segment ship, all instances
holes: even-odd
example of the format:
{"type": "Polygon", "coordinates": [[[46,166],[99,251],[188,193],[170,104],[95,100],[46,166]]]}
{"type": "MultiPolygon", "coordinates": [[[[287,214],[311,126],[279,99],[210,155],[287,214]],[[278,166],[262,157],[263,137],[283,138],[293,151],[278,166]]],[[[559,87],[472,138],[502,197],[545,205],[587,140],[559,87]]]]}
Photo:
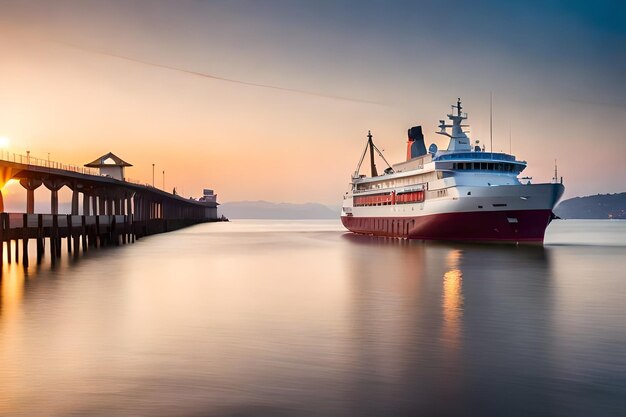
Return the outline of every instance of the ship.
{"type": "Polygon", "coordinates": [[[527,166],[526,162],[509,153],[488,151],[477,141],[472,142],[464,128],[469,127],[464,122],[468,117],[462,108],[460,97],[448,115],[449,122],[440,120],[438,133],[449,138],[447,149],[441,150],[433,143],[426,149],[422,127],[418,125],[408,129],[406,161],[390,165],[374,143],[372,133],[368,132],[367,143],[356,169],[351,178],[350,189],[343,197],[341,220],[345,228],[354,233],[408,239],[489,242],[542,243],[547,226],[554,217],[552,210],[563,194],[564,188],[562,177],[558,180],[555,165],[555,176],[550,183],[532,183],[532,177],[520,177],[527,166]],[[375,150],[388,166],[379,176],[375,162],[375,150]],[[361,166],[369,150],[371,175],[360,174],[361,166]]]}

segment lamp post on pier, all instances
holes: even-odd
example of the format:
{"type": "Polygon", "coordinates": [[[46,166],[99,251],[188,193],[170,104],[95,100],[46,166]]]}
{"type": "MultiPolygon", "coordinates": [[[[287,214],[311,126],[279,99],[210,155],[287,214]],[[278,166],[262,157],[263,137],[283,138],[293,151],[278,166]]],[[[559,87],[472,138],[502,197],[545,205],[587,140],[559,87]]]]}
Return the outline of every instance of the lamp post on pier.
{"type": "Polygon", "coordinates": [[[154,188],[155,183],[154,176],[155,165],[153,162],[152,167],[152,185],[154,188]]]}

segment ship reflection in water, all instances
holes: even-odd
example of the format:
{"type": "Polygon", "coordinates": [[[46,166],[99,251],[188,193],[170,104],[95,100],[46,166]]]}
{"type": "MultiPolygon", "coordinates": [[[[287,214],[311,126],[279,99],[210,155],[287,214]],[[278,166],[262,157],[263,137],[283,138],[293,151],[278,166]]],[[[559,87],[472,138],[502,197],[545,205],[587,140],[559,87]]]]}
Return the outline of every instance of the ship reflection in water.
{"type": "Polygon", "coordinates": [[[442,301],[444,319],[443,324],[443,336],[444,346],[453,351],[457,351],[460,338],[460,325],[462,317],[462,272],[459,268],[462,254],[461,250],[453,250],[448,255],[447,260],[449,270],[443,275],[443,303],[442,301]]]}
{"type": "Polygon", "coordinates": [[[404,241],[343,233],[337,222],[246,222],[203,225],[141,240],[136,245],[100,250],[55,264],[32,265],[27,269],[4,261],[0,286],[0,416],[111,416],[365,416],[454,415],[561,416],[617,415],[626,408],[626,284],[622,267],[626,247],[525,247],[404,241]]]}

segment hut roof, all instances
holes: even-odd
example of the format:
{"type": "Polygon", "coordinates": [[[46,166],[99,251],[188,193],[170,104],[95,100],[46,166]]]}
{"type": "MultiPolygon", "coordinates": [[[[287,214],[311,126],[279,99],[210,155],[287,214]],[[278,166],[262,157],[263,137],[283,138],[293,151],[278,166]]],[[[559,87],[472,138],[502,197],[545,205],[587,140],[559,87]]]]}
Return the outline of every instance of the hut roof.
{"type": "Polygon", "coordinates": [[[129,167],[133,165],[126,162],[111,152],[110,152],[89,163],[84,165],[86,167],[91,167],[98,168],[104,166],[114,166],[129,167]]]}

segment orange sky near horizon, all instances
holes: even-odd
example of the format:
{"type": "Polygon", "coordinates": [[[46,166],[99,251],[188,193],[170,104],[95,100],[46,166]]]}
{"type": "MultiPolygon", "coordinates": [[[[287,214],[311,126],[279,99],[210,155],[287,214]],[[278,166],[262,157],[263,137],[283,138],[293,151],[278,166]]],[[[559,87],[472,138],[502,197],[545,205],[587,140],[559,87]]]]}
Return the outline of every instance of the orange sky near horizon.
{"type": "Polygon", "coordinates": [[[494,90],[494,150],[508,152],[511,128],[513,153],[530,164],[524,174],[532,176],[535,182],[548,182],[552,176],[555,157],[566,185],[566,197],[624,191],[626,145],[622,126],[624,107],[570,99],[556,89],[543,90],[544,79],[535,79],[532,72],[513,69],[517,62],[499,63],[500,67],[482,71],[479,63],[489,58],[490,49],[476,49],[454,55],[439,51],[437,37],[421,40],[422,53],[434,61],[422,68],[404,64],[401,52],[381,44],[360,42],[346,33],[316,33],[310,29],[295,30],[288,19],[282,28],[246,13],[218,10],[177,9],[165,3],[145,14],[126,4],[113,11],[94,1],[95,6],[79,11],[67,10],[48,16],[44,10],[12,9],[0,30],[0,136],[10,138],[8,152],[25,153],[28,149],[33,156],[82,165],[110,151],[134,165],[127,170],[127,177],[151,183],[153,162],[156,166],[155,186],[162,187],[162,170],[166,171],[165,189],[199,197],[202,188],[215,188],[220,201],[259,200],[300,203],[313,202],[339,206],[370,129],[390,163],[400,162],[405,156],[406,129],[417,124],[423,125],[427,143],[444,147],[448,141],[434,133],[439,119],[443,118],[459,95],[469,115],[471,137],[489,145],[489,92],[494,90]],[[225,82],[116,58],[97,51],[135,57],[142,60],[252,82],[371,101],[379,104],[363,103],[225,82]],[[469,64],[461,76],[450,66],[462,59],[469,64]]]}

